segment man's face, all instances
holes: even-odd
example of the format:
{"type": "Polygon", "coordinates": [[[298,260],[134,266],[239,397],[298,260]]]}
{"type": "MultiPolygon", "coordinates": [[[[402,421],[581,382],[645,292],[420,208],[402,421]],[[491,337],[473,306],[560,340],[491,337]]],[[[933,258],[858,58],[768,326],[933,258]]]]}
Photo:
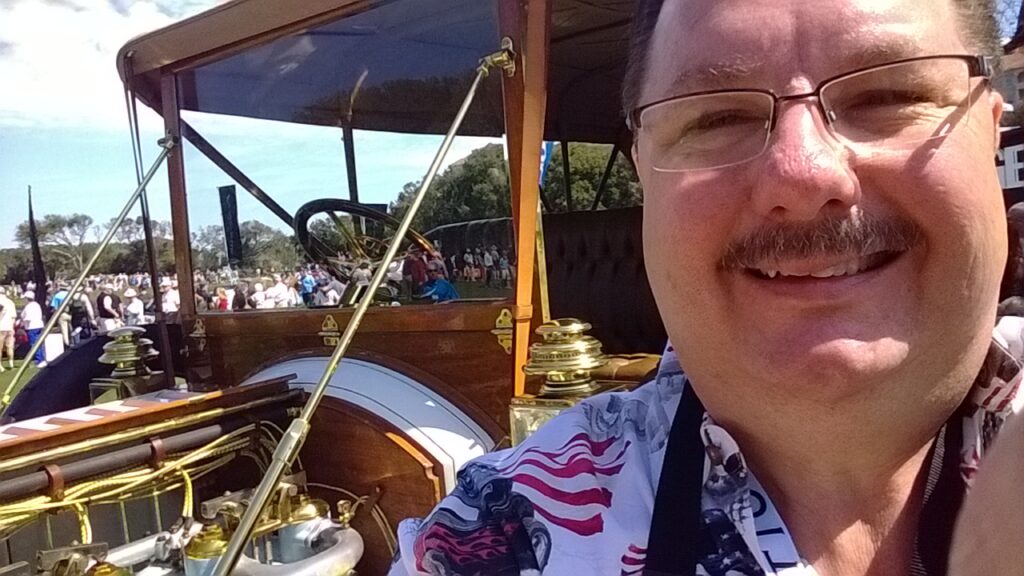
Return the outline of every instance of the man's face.
{"type": "MultiPolygon", "coordinates": [[[[724,397],[773,395],[823,402],[875,392],[896,382],[900,394],[923,399],[941,379],[971,380],[990,339],[1000,277],[1006,257],[1006,231],[1002,200],[993,161],[1001,99],[972,79],[974,102],[950,135],[910,149],[865,154],[852,152],[829,134],[813,97],[781,104],[768,150],[753,160],[726,168],[681,172],[660,172],[651,167],[650,148],[640,131],[633,150],[645,192],[644,237],[648,274],[667,329],[691,378],[724,397]],[[762,255],[775,267],[793,274],[770,278],[751,269],[726,267],[722,262],[731,246],[767,228],[810,230],[827,219],[847,223],[868,219],[917,231],[917,239],[868,270],[831,278],[795,277],[850,262],[851,255],[825,251],[803,257],[762,255]]],[[[878,64],[918,55],[971,54],[961,40],[959,20],[945,0],[667,0],[653,35],[641,105],[684,93],[723,88],[764,88],[781,95],[809,93],[824,79],[864,66],[865,56],[878,64]],[[713,85],[692,82],[681,89],[676,80],[711,68],[719,71],[713,85]]]]}

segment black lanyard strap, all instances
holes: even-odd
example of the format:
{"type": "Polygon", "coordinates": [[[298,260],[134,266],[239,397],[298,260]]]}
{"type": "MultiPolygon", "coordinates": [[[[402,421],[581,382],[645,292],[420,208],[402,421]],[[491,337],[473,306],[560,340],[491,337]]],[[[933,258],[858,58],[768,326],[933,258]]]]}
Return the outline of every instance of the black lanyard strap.
{"type": "Polygon", "coordinates": [[[644,576],[695,576],[702,518],[701,501],[705,453],[700,431],[704,409],[691,386],[687,383],[675,415],[668,440],[652,515],[644,576]]]}

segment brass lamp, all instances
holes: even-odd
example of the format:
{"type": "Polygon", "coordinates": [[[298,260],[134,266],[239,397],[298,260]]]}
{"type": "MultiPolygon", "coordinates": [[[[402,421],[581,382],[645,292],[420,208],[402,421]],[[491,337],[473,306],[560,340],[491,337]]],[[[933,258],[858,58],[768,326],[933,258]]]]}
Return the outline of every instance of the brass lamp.
{"type": "Polygon", "coordinates": [[[109,331],[108,335],[113,339],[102,347],[104,352],[97,361],[115,366],[109,378],[97,379],[90,383],[90,392],[93,403],[135,396],[158,389],[164,380],[162,373],[152,373],[145,363],[160,354],[153,347],[152,340],[141,337],[146,333],[144,328],[133,326],[126,326],[109,331]]]}
{"type": "Polygon", "coordinates": [[[522,368],[527,375],[544,375],[545,379],[538,395],[519,395],[512,399],[510,405],[511,436],[513,444],[518,444],[561,411],[574,405],[586,398],[598,393],[623,388],[621,383],[592,381],[591,371],[609,362],[601,350],[601,342],[584,333],[591,328],[590,324],[574,318],[564,318],[550,321],[539,326],[535,331],[543,340],[530,345],[530,361],[522,368]]]}

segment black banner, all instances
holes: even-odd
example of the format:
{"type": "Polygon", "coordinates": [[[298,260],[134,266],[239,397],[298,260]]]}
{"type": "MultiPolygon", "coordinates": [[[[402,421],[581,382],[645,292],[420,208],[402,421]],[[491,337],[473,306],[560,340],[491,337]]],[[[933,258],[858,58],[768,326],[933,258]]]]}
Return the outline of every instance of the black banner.
{"type": "Polygon", "coordinates": [[[221,206],[225,239],[228,260],[230,267],[236,267],[243,259],[243,253],[238,217],[236,190],[234,185],[218,187],[221,206]]]}
{"type": "Polygon", "coordinates": [[[28,186],[28,221],[31,251],[33,263],[33,281],[36,285],[35,296],[36,301],[45,306],[47,299],[47,277],[39,243],[38,233],[34,217],[31,186],[28,186]]]}

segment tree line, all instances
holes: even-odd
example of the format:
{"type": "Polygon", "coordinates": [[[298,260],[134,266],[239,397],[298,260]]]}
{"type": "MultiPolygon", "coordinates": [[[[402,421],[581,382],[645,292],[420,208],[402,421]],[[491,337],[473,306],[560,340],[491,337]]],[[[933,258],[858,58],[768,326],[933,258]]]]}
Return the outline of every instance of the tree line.
{"type": "MultiPolygon", "coordinates": [[[[511,215],[511,198],[507,168],[501,144],[490,144],[474,151],[465,158],[453,164],[437,177],[414,223],[414,227],[423,233],[445,224],[511,215]]],[[[114,220],[99,225],[87,214],[48,214],[36,220],[39,241],[48,275],[59,278],[77,276],[97,248],[99,241],[112,225],[114,220]]],[[[257,220],[248,220],[239,224],[243,258],[239,265],[243,269],[281,270],[290,269],[304,260],[303,252],[294,236],[257,220]]],[[[604,145],[570,144],[570,188],[574,210],[588,210],[596,196],[611,148],[604,145]]],[[[116,232],[112,244],[97,262],[94,273],[145,272],[148,268],[141,217],[126,220],[116,232]]],[[[643,201],[640,187],[630,163],[620,154],[610,174],[601,204],[604,209],[639,205],[643,201]]],[[[228,264],[223,227],[219,225],[200,226],[191,233],[193,265],[197,269],[216,269],[228,264]]],[[[0,250],[0,278],[3,282],[24,281],[31,276],[32,264],[27,220],[17,227],[15,237],[18,247],[0,250]]],[[[565,212],[568,206],[561,148],[556,145],[542,187],[545,209],[551,212],[565,212]]],[[[152,221],[159,272],[165,273],[174,271],[173,236],[170,221],[152,221]]],[[[312,219],[309,225],[314,236],[340,252],[344,250],[344,237],[329,219],[312,219]]],[[[411,202],[420,182],[408,182],[389,206],[389,212],[401,219],[411,202]]],[[[342,225],[351,227],[351,219],[344,216],[342,225]]]]}

